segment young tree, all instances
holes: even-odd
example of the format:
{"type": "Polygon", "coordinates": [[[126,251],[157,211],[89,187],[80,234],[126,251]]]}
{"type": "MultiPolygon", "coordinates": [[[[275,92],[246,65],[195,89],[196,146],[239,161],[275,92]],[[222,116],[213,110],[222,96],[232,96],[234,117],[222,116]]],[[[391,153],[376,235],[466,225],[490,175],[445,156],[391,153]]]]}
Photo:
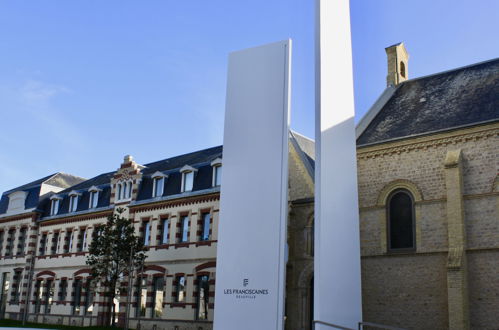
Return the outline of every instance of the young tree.
{"type": "Polygon", "coordinates": [[[98,231],[91,243],[89,247],[89,254],[86,261],[87,265],[91,266],[92,272],[95,282],[100,282],[106,289],[105,295],[111,303],[112,309],[112,324],[115,325],[115,308],[114,299],[116,296],[117,285],[124,275],[128,274],[131,269],[140,269],[143,265],[144,261],[146,257],[145,250],[142,240],[135,233],[132,221],[122,216],[124,209],[120,208],[116,210],[116,212],[109,216],[105,225],[98,227],[98,231]]]}

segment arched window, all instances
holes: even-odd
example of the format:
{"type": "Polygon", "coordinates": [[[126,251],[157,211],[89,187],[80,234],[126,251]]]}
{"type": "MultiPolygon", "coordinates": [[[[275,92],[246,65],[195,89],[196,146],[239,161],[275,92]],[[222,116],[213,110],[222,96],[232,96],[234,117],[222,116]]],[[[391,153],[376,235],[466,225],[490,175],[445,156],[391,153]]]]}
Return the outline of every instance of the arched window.
{"type": "Polygon", "coordinates": [[[129,180],[126,184],[126,191],[125,198],[131,198],[132,184],[131,180],[130,182],[129,180]]]}
{"type": "Polygon", "coordinates": [[[400,73],[403,78],[406,78],[406,70],[405,63],[401,61],[400,64],[400,73]]]}
{"type": "Polygon", "coordinates": [[[410,192],[406,190],[400,189],[395,191],[389,196],[387,205],[388,223],[388,251],[405,250],[415,250],[415,233],[414,210],[414,205],[413,198],[410,192]]]}
{"type": "Polygon", "coordinates": [[[117,199],[118,200],[122,199],[122,187],[121,183],[118,183],[117,186],[117,191],[116,195],[117,199]]]}
{"type": "Polygon", "coordinates": [[[314,256],[314,222],[313,218],[311,218],[305,228],[306,250],[307,255],[312,256],[314,256]]]}

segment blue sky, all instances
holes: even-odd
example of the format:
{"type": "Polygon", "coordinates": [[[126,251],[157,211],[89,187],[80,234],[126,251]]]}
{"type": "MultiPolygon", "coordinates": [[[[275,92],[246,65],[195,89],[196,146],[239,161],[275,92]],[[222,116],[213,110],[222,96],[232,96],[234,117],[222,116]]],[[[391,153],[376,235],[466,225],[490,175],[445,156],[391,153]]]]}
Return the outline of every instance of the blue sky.
{"type": "MultiPolygon", "coordinates": [[[[141,1],[111,0],[38,1],[2,0],[0,7],[0,192],[56,172],[61,171],[89,178],[117,168],[125,155],[130,154],[142,164],[222,143],[227,57],[229,52],[288,38],[293,38],[292,128],[312,138],[314,130],[314,0],[195,1],[151,0],[141,1]]],[[[498,57],[499,1],[493,0],[410,0],[351,0],[351,11],[357,121],[385,88],[386,66],[385,47],[403,40],[410,54],[408,69],[410,79],[498,57]]]]}

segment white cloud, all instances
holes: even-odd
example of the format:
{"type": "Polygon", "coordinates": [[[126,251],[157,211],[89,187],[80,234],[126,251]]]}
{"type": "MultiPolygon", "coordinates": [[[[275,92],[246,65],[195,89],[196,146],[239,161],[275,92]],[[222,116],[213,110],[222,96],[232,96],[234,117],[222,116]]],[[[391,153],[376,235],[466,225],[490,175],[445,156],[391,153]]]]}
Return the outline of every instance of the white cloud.
{"type": "Polygon", "coordinates": [[[22,101],[30,105],[40,106],[44,106],[48,103],[54,98],[58,95],[62,93],[66,93],[70,91],[67,87],[59,85],[49,84],[41,81],[33,80],[27,80],[19,90],[19,95],[22,101]]]}

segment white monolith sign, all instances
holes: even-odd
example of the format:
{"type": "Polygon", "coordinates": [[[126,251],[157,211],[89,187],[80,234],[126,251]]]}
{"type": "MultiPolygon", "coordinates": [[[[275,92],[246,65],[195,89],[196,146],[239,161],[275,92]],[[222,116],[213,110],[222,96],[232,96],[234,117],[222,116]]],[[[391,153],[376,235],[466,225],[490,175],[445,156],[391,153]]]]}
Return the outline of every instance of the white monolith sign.
{"type": "MultiPolygon", "coordinates": [[[[316,145],[315,186],[315,246],[314,269],[314,319],[350,328],[357,329],[357,325],[362,319],[360,253],[358,205],[354,105],[349,0],[316,0],[316,145]]],[[[332,329],[318,323],[316,329],[332,329]]]]}
{"type": "Polygon", "coordinates": [[[223,163],[217,255],[214,330],[230,330],[283,329],[285,274],[285,251],[287,216],[288,151],[291,41],[289,40],[231,53],[229,58],[224,135],[223,163]]]}

